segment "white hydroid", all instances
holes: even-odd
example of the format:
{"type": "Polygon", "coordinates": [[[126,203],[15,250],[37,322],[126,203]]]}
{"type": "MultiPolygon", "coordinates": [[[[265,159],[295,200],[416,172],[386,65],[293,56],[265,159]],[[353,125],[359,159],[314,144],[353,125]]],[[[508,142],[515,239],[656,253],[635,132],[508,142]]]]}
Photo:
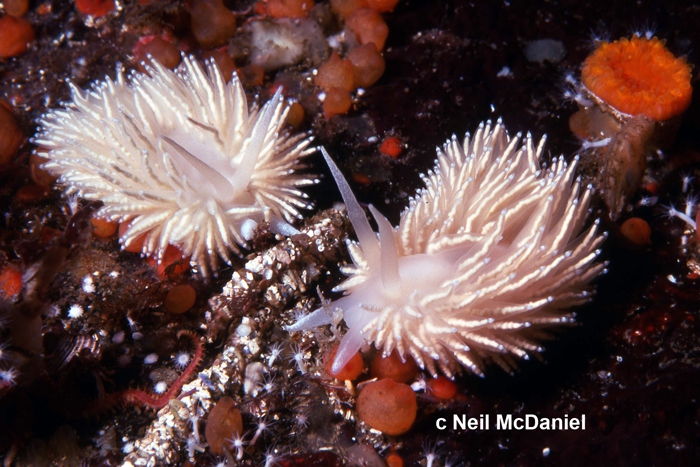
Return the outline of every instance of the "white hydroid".
{"type": "Polygon", "coordinates": [[[412,199],[396,229],[371,205],[370,209],[380,229],[377,237],[338,168],[323,151],[344,199],[359,242],[347,242],[353,265],[341,269],[349,277],[333,290],[346,292],[345,296],[303,318],[288,329],[294,331],[331,323],[339,310],[348,328],[332,366],[336,372],[366,343],[372,343],[386,355],[396,350],[403,359],[410,355],[421,366],[435,375],[439,370],[451,377],[465,368],[481,376],[485,361],[494,361],[510,372],[516,361],[541,352],[540,340],[548,337],[546,329],[572,322],[571,308],[591,300],[590,281],[604,271],[605,264],[595,262],[604,236],[597,235],[597,222],[585,229],[591,188],[580,188],[580,180],[575,178],[575,162],[569,165],[560,157],[544,170],[538,165],[544,146],[544,138],[536,148],[530,136],[510,138],[500,121],[494,126],[483,123],[473,137],[467,135],[462,146],[453,136],[438,153],[436,167],[423,178],[426,187],[412,199]]]}
{"type": "Polygon", "coordinates": [[[120,69],[115,80],[107,79],[84,92],[71,84],[73,101],[66,108],[50,111],[40,119],[41,128],[33,143],[47,150],[50,161],[44,167],[66,185],[68,193],[77,193],[85,199],[103,201],[97,216],[131,224],[121,239],[124,246],[145,234],[143,254],[161,259],[168,244],[176,245],[206,273],[216,268],[218,256],[228,261],[230,251],[245,247],[252,227],[262,220],[270,221],[279,232],[294,232],[288,223],[300,216],[299,210],[310,208],[307,197],[299,188],[317,181],[295,171],[304,167],[299,161],[313,151],[305,134],[290,136],[282,130],[288,109],[279,92],[260,110],[250,109],[243,89],[236,75],[228,84],[212,61],[203,68],[192,57],[185,57],[177,71],[168,70],[154,60],[148,74],[132,73],[127,80],[120,69]]]}

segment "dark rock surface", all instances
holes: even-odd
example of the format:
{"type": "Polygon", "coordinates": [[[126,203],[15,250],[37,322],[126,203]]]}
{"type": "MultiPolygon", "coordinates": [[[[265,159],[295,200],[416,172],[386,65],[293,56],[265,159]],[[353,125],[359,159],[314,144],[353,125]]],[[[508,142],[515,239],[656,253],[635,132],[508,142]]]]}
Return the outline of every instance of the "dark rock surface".
{"type": "MultiPolygon", "coordinates": [[[[608,274],[598,279],[598,295],[577,313],[580,326],[562,330],[546,347],[543,361],[525,362],[512,377],[491,366],[483,380],[473,376],[459,377],[460,396],[447,403],[437,403],[426,396],[419,400],[419,418],[412,431],[400,438],[396,448],[407,466],[426,465],[424,446],[438,442],[440,465],[454,457],[453,465],[692,466],[700,464],[700,279],[693,262],[700,256],[696,240],[679,220],[667,218],[661,205],[682,205],[681,175],[693,176],[688,193],[700,193],[700,107],[697,70],[692,71],[696,97],[683,118],[675,143],[651,164],[650,174],[659,184],[657,207],[636,208],[631,214],[646,219],[652,227],[652,246],[644,251],[628,252],[616,238],[616,225],[603,225],[612,233],[601,256],[610,262],[608,274]],[[535,414],[543,417],[586,416],[586,431],[495,431],[495,415],[508,414],[535,414]],[[491,430],[470,432],[435,429],[436,418],[462,414],[473,416],[491,414],[491,430]]],[[[676,55],[686,55],[689,63],[700,64],[700,9],[693,1],[560,1],[517,2],[406,0],[385,17],[391,32],[386,46],[386,74],[358,100],[352,113],[329,120],[313,115],[308,126],[348,175],[360,174],[353,186],[361,202],[374,203],[394,222],[419,183],[419,174],[432,166],[436,147],[451,135],[472,131],[485,119],[502,118],[510,133],[531,132],[535,138],[548,135],[548,154],[571,156],[579,144],[568,128],[568,119],[577,106],[562,99],[565,75],[579,76],[580,66],[591,49],[593,34],[613,40],[652,27],[676,55]],[[524,52],[528,42],[550,38],[562,43],[567,54],[558,63],[528,61],[524,52]],[[379,155],[378,146],[385,135],[397,135],[407,147],[397,160],[379,155]],[[367,136],[378,136],[378,142],[367,142],[367,136]]],[[[175,2],[157,1],[144,8],[130,1],[117,16],[96,27],[88,27],[69,2],[54,1],[50,12],[42,15],[34,2],[27,19],[36,27],[37,45],[24,55],[0,64],[0,96],[11,103],[28,137],[33,134],[35,118],[68,97],[67,78],[81,87],[108,74],[113,76],[116,62],[129,63],[131,50],[139,35],[166,25],[184,42],[190,41],[185,11],[175,2]]],[[[33,415],[9,431],[1,431],[0,453],[16,447],[21,454],[38,439],[46,442],[61,425],[75,426],[82,446],[89,444],[100,422],[76,420],[65,413],[78,403],[63,385],[68,383],[81,395],[95,396],[91,374],[103,374],[116,356],[107,355],[104,360],[87,358],[81,364],[94,366],[59,377],[47,369],[40,381],[49,381],[54,389],[32,387],[24,393],[0,398],[0,414],[17,421],[23,408],[33,415]]],[[[7,212],[0,246],[5,258],[32,263],[43,256],[60,255],[81,241],[77,228],[67,230],[69,216],[60,213],[58,193],[38,204],[25,206],[15,202],[14,193],[28,178],[28,143],[14,166],[1,168],[0,204],[7,212]],[[38,219],[66,232],[59,242],[39,250],[38,219]]],[[[140,268],[140,259],[120,253],[115,242],[86,246],[76,261],[109,272],[117,262],[130,277],[128,287],[158,287],[140,268]]],[[[340,459],[329,453],[305,454],[302,440],[280,465],[340,465],[340,459]]],[[[64,284],[53,283],[51,292],[43,295],[47,302],[69,304],[65,288],[78,286],[80,278],[53,271],[64,284]]],[[[325,182],[311,191],[322,209],[341,199],[332,184],[325,182]]],[[[128,418],[118,412],[113,421],[131,436],[149,421],[147,415],[128,418]]],[[[158,293],[153,291],[126,299],[133,307],[157,308],[158,293]]],[[[47,318],[43,334],[47,348],[67,330],[47,318]]],[[[138,370],[116,373],[116,386],[148,381],[138,370]]],[[[203,297],[218,293],[221,283],[198,287],[203,297]]],[[[144,332],[164,326],[161,319],[143,321],[144,332]]],[[[329,177],[319,155],[311,157],[317,171],[329,177]]],[[[103,457],[101,465],[117,465],[118,453],[103,457]]],[[[107,324],[91,322],[89,330],[96,332],[107,324]]],[[[229,6],[243,11],[242,1],[229,6]]],[[[597,206],[593,215],[605,217],[597,206]]],[[[213,354],[218,341],[207,349],[213,354]]]]}

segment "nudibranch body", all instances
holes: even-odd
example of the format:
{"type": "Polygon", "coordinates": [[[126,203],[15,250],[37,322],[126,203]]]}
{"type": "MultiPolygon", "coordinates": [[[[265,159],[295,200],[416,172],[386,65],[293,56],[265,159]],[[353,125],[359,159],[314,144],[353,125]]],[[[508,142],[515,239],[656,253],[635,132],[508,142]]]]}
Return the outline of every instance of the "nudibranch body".
{"type": "Polygon", "coordinates": [[[229,253],[245,246],[254,225],[263,220],[271,222],[273,228],[283,233],[295,232],[289,223],[300,215],[299,209],[309,209],[307,197],[299,188],[317,182],[314,178],[296,173],[303,165],[300,160],[315,150],[309,147],[310,139],[304,134],[289,136],[283,130],[287,109],[279,91],[261,110],[249,110],[245,93],[237,77],[226,83],[216,65],[210,61],[204,70],[192,57],[185,57],[178,70],[170,71],[155,61],[146,74],[133,73],[127,82],[121,69],[115,80],[107,79],[85,92],[72,85],[73,102],[64,109],[50,111],[40,119],[41,128],[33,142],[48,151],[49,162],[43,167],[60,178],[69,193],[77,193],[85,199],[103,201],[98,216],[131,224],[120,240],[125,246],[145,234],[142,254],[161,258],[169,243],[177,246],[200,267],[204,274],[217,266],[219,256],[228,262],[229,253]]]}
{"type": "Polygon", "coordinates": [[[604,271],[605,265],[595,260],[605,236],[597,235],[597,223],[585,228],[591,190],[575,179],[575,163],[568,165],[562,157],[554,160],[550,168],[541,169],[538,162],[544,148],[544,138],[536,148],[529,134],[521,145],[519,136],[510,139],[500,121],[496,125],[482,124],[472,138],[468,134],[462,146],[453,136],[439,152],[436,167],[424,177],[425,188],[409,203],[396,230],[376,208],[369,207],[379,226],[378,238],[338,168],[323,151],[337,182],[359,241],[347,241],[353,264],[341,270],[349,277],[335,289],[347,295],[317,310],[287,328],[291,331],[305,330],[339,320],[339,310],[348,328],[336,355],[332,370],[340,369],[366,343],[372,343],[387,356],[396,349],[402,358],[409,356],[435,376],[439,370],[451,377],[464,368],[481,376],[485,361],[494,361],[510,372],[517,359],[542,352],[539,342],[550,328],[572,322],[574,314],[566,310],[591,300],[590,281],[604,271]]]}

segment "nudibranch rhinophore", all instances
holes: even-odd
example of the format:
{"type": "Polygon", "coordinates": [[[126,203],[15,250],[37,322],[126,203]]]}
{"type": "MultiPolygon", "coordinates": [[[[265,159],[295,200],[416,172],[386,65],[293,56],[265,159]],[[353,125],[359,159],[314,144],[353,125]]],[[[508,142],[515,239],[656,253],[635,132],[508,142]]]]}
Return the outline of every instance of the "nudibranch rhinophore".
{"type": "Polygon", "coordinates": [[[49,111],[40,120],[40,130],[32,142],[48,151],[49,162],[44,165],[71,192],[89,200],[101,200],[104,204],[97,216],[131,224],[121,239],[124,246],[145,234],[142,255],[162,257],[169,243],[176,246],[196,263],[204,274],[216,269],[219,257],[228,262],[230,252],[246,246],[254,224],[266,220],[280,233],[297,232],[289,223],[300,216],[299,210],[311,208],[307,197],[299,188],[318,182],[313,176],[296,173],[305,166],[299,161],[316,149],[309,147],[311,139],[305,134],[289,136],[283,128],[288,109],[279,91],[261,110],[254,107],[250,112],[242,85],[235,75],[227,84],[216,64],[208,62],[205,70],[191,57],[184,57],[179,68],[172,72],[154,60],[147,66],[148,74],[134,73],[126,81],[123,70],[118,70],[116,80],[107,79],[84,92],[71,84],[73,100],[66,108],[49,111]]]}
{"type": "Polygon", "coordinates": [[[403,359],[411,355],[420,366],[435,376],[439,370],[451,378],[463,368],[482,376],[485,361],[494,361],[509,372],[515,367],[515,361],[544,351],[539,342],[548,336],[547,329],[571,323],[575,315],[569,310],[592,299],[591,281],[605,270],[605,263],[595,262],[605,235],[598,235],[598,221],[586,227],[591,187],[582,188],[575,174],[576,162],[568,165],[562,156],[554,160],[549,168],[540,168],[539,159],[544,149],[544,137],[536,148],[529,134],[522,143],[520,135],[510,138],[500,120],[494,125],[483,123],[473,137],[467,135],[462,146],[454,136],[439,152],[435,168],[423,177],[425,185],[403,213],[397,229],[374,207],[369,207],[379,227],[378,238],[342,174],[324,150],[325,157],[346,204],[358,241],[347,241],[353,265],[341,268],[348,278],[334,289],[347,295],[307,315],[286,329],[295,332],[338,321],[341,313],[348,329],[333,361],[333,371],[340,370],[365,343],[372,343],[387,356],[395,349],[403,359]]]}

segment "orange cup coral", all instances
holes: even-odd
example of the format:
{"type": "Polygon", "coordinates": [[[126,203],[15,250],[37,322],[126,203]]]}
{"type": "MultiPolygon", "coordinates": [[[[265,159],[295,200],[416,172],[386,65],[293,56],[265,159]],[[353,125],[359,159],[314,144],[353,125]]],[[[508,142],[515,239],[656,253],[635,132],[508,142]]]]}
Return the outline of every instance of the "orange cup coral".
{"type": "Polygon", "coordinates": [[[678,58],[665,48],[665,42],[655,37],[648,39],[635,35],[630,39],[625,38],[611,43],[604,42],[585,60],[582,71],[582,81],[587,90],[604,103],[621,113],[629,115],[644,115],[656,121],[663,121],[680,114],[691,104],[692,88],[690,83],[691,69],[684,58],[678,58]]]}

